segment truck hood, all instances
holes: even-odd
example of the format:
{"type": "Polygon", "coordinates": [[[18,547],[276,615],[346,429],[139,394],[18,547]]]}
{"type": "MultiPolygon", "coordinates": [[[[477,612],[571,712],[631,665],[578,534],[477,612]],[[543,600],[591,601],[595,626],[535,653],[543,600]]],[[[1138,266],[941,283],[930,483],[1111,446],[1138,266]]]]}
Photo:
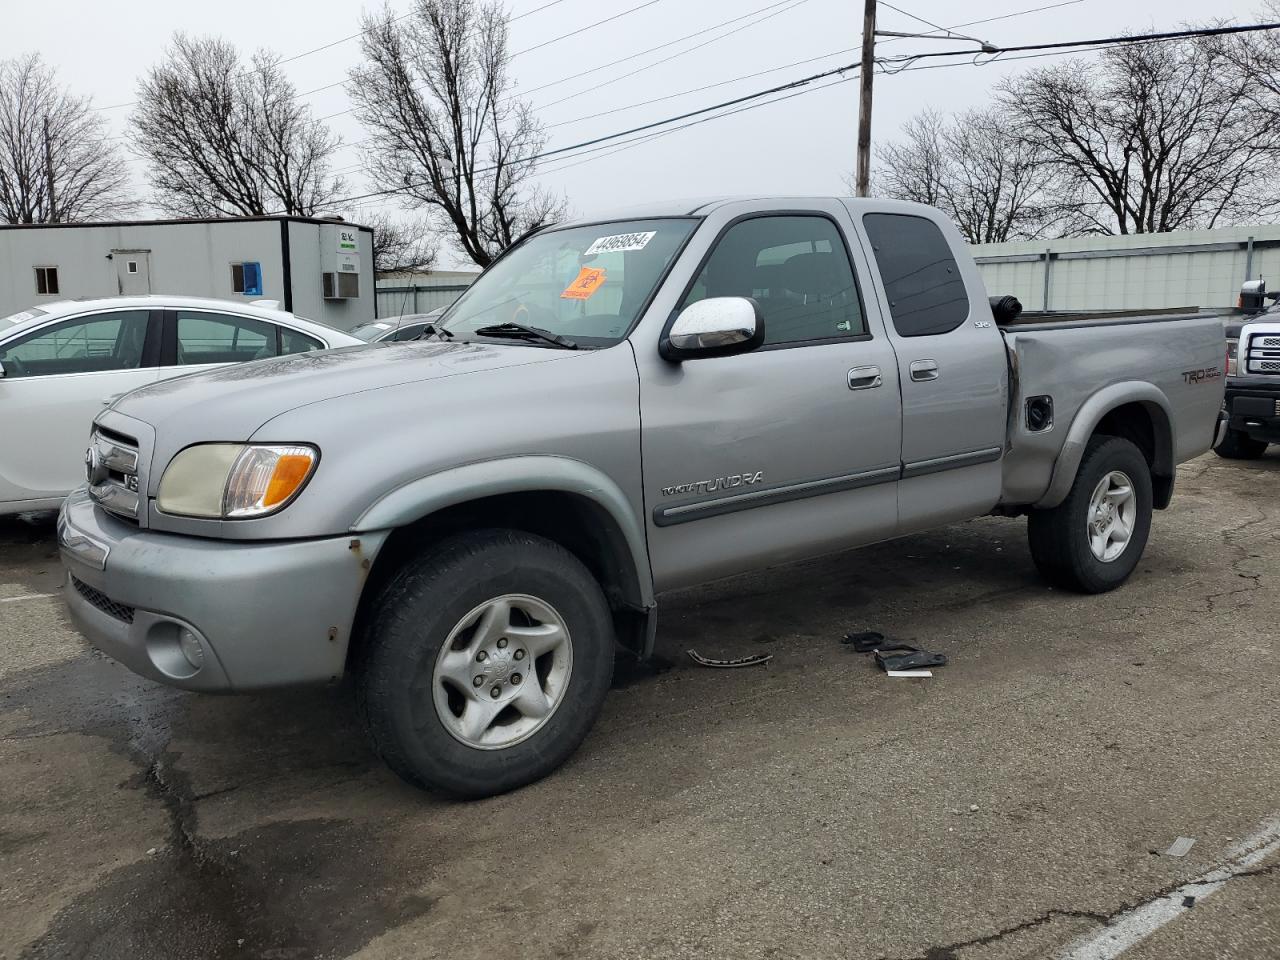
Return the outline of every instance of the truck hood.
{"type": "Polygon", "coordinates": [[[571,352],[520,345],[423,341],[363,345],[237,364],[161,381],[124,395],[110,409],[154,426],[160,439],[181,443],[216,440],[239,441],[248,440],[260,426],[275,417],[304,405],[367,391],[497,369],[552,361],[575,355],[571,352]]]}

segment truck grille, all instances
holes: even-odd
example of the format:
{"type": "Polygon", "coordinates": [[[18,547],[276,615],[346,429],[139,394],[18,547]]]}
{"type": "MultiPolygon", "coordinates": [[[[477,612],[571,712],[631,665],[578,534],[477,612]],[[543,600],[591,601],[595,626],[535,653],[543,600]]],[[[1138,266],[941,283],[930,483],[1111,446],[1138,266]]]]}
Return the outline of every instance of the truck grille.
{"type": "Polygon", "coordinates": [[[136,522],[140,511],[139,453],[137,439],[100,426],[95,426],[86,456],[86,470],[90,497],[104,509],[116,516],[136,522]]]}
{"type": "Polygon", "coordinates": [[[1275,375],[1280,374],[1280,335],[1258,334],[1248,338],[1247,345],[1243,358],[1244,372],[1252,374],[1275,375]]]}
{"type": "Polygon", "coordinates": [[[83,598],[96,608],[115,619],[128,624],[132,624],[135,616],[135,608],[112,600],[108,596],[73,576],[71,581],[74,588],[83,598]]]}

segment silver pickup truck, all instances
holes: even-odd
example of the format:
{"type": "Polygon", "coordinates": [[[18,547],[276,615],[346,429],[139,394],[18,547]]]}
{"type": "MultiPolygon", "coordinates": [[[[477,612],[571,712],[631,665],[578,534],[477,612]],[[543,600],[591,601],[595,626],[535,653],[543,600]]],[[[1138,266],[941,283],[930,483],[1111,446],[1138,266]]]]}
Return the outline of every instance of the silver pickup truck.
{"type": "Polygon", "coordinates": [[[890,201],[786,198],[689,202],[545,228],[512,247],[418,340],[264,360],[156,384],[126,395],[97,417],[87,457],[88,484],[66,501],[58,524],[71,618],[92,643],[141,675],[195,691],[240,691],[353,677],[373,746],[405,780],[460,797],[515,789],[557,768],[587,735],[609,688],[616,647],[642,657],[653,648],[660,594],[723,576],[864,545],[976,516],[1026,514],[1034,562],[1050,583],[1090,593],[1116,588],[1132,573],[1146,544],[1153,510],[1170,505],[1176,465],[1209,450],[1221,425],[1225,345],[1221,320],[1201,314],[1088,318],[1018,316],[1007,298],[993,307],[957,229],[933,208],[890,201]]]}

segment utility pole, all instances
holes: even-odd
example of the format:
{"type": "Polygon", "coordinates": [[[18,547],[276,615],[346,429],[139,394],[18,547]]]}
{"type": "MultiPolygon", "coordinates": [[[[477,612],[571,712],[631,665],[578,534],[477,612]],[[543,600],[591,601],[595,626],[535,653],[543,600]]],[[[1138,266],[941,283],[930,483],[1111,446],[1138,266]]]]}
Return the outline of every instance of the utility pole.
{"type": "Polygon", "coordinates": [[[49,210],[49,223],[57,223],[57,214],[55,190],[55,181],[52,160],[52,153],[48,119],[47,114],[43,120],[43,134],[44,154],[49,210]]]}
{"type": "Polygon", "coordinates": [[[856,182],[856,195],[864,198],[869,192],[872,100],[872,89],[874,70],[875,25],[876,15],[876,0],[865,0],[860,79],[860,105],[857,147],[856,182]]]}

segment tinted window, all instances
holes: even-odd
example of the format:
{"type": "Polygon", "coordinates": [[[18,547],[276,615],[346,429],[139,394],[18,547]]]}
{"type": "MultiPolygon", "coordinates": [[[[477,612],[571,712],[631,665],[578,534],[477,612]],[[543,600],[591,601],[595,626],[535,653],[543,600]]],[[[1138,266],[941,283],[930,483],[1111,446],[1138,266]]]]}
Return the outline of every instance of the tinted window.
{"type": "Polygon", "coordinates": [[[834,224],[825,218],[812,216],[773,216],[748,219],[733,225],[720,239],[681,307],[708,297],[731,296],[753,297],[760,306],[765,323],[766,344],[793,343],[860,336],[866,332],[855,279],[843,242],[834,224]]]}
{"type": "Polygon", "coordinates": [[[280,355],[286,355],[324,349],[324,344],[318,340],[305,334],[282,327],[279,328],[281,344],[280,355]]]}
{"type": "Polygon", "coordinates": [[[212,313],[177,310],[177,364],[185,365],[243,362],[277,355],[276,326],[257,319],[212,313]]]}
{"type": "Polygon", "coordinates": [[[947,333],[957,328],[968,317],[969,307],[965,288],[949,246],[936,224],[922,217],[892,214],[867,214],[863,218],[889,303],[896,332],[905,337],[947,333]]]}
{"type": "Polygon", "coordinates": [[[70,320],[28,335],[0,348],[0,362],[4,365],[6,378],[137,369],[141,365],[148,324],[148,310],[106,313],[70,320]]]}

